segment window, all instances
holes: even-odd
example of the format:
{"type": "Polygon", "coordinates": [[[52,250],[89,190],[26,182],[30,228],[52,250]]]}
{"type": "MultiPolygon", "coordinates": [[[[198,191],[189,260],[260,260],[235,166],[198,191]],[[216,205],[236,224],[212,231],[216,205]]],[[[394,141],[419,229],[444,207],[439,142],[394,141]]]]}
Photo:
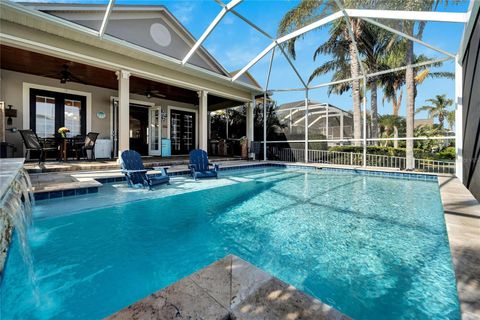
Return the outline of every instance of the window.
{"type": "Polygon", "coordinates": [[[73,136],[81,135],[81,101],[75,100],[65,99],[65,118],[64,122],[66,127],[70,129],[70,134],[73,136]]]}
{"type": "Polygon", "coordinates": [[[86,135],[86,97],[58,92],[35,89],[30,89],[30,128],[35,131],[40,138],[50,138],[55,137],[60,127],[66,127],[70,129],[68,136],[86,135]]]}
{"type": "Polygon", "coordinates": [[[35,112],[36,129],[37,135],[42,138],[53,137],[55,133],[55,98],[52,97],[36,96],[36,114],[35,112]]]}

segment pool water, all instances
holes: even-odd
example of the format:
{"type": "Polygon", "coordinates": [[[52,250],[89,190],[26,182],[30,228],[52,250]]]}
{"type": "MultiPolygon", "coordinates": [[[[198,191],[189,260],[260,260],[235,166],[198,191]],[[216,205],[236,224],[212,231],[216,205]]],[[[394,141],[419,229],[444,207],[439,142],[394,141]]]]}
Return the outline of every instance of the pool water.
{"type": "Polygon", "coordinates": [[[0,319],[94,319],[104,317],[186,276],[228,254],[233,253],[356,319],[460,319],[454,275],[437,182],[405,180],[373,176],[362,176],[354,173],[266,168],[262,169],[226,173],[230,176],[245,177],[240,182],[221,187],[121,204],[69,215],[37,219],[34,228],[29,236],[40,298],[36,302],[16,240],[11,249],[1,287],[0,319]]]}

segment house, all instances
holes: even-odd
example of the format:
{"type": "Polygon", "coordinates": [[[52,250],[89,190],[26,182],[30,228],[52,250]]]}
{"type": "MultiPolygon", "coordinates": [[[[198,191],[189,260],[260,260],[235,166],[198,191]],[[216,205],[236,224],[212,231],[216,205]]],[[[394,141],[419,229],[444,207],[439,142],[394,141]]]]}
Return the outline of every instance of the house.
{"type": "Polygon", "coordinates": [[[99,138],[107,147],[109,155],[117,156],[121,150],[134,149],[144,155],[162,155],[162,137],[171,140],[171,154],[187,154],[191,149],[200,148],[207,150],[209,112],[247,104],[248,111],[247,134],[249,140],[253,140],[253,100],[263,91],[250,75],[232,82],[231,74],[202,46],[195,47],[196,40],[164,6],[116,5],[106,14],[105,5],[80,4],[18,3],[1,1],[1,82],[0,101],[16,110],[18,114],[6,128],[5,140],[15,146],[15,156],[23,156],[24,152],[20,135],[15,129],[31,128],[42,138],[52,138],[59,128],[65,126],[71,130],[71,136],[84,135],[91,131],[99,133],[99,138]]]}

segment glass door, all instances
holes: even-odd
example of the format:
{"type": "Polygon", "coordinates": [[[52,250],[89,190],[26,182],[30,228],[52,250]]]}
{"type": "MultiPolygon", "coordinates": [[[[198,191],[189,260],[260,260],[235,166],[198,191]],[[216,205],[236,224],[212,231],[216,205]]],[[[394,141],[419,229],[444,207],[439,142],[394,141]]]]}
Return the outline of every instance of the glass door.
{"type": "Polygon", "coordinates": [[[156,106],[150,109],[149,118],[149,126],[147,131],[149,147],[149,155],[154,155],[161,156],[161,111],[160,107],[156,106]]]}
{"type": "Polygon", "coordinates": [[[187,154],[195,148],[195,142],[196,138],[195,134],[196,130],[195,123],[195,113],[193,112],[181,111],[172,109],[170,112],[170,134],[171,142],[172,154],[187,154]]]}
{"type": "Polygon", "coordinates": [[[111,126],[112,129],[111,134],[113,146],[112,147],[113,152],[112,157],[117,159],[119,150],[118,145],[118,129],[119,125],[118,112],[119,105],[117,100],[116,99],[112,99],[111,114],[112,121],[111,126]]]}

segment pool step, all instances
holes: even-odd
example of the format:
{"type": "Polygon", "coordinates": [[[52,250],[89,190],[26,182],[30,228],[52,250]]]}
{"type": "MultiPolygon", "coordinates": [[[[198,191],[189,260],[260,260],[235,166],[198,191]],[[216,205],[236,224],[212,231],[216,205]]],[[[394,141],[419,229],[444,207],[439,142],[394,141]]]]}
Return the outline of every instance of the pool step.
{"type": "Polygon", "coordinates": [[[98,193],[98,188],[102,186],[102,184],[95,180],[90,180],[88,181],[81,181],[61,182],[41,185],[32,187],[35,199],[36,200],[45,200],[73,196],[95,193],[98,193]]]}
{"type": "Polygon", "coordinates": [[[323,319],[334,320],[346,320],[350,318],[331,307],[267,273],[234,255],[229,255],[203,269],[129,306],[106,318],[111,320],[126,319],[258,319],[266,320],[287,319],[319,320],[323,319]]]}

